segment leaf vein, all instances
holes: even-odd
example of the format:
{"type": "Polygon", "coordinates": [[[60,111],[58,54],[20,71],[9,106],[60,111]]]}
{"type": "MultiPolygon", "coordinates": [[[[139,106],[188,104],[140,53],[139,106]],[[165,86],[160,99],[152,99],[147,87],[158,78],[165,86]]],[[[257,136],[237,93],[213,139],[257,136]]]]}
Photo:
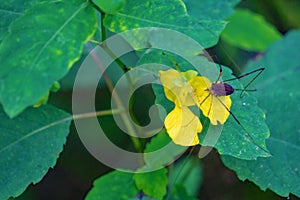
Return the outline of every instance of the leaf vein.
{"type": "Polygon", "coordinates": [[[52,127],[65,122],[68,121],[72,120],[73,118],[73,116],[65,118],[64,119],[58,120],[46,125],[41,127],[26,134],[22,137],[15,141],[5,146],[1,149],[0,150],[0,154],[4,151],[10,148],[18,143],[23,141],[34,135],[35,135],[35,134],[52,127]]]}
{"type": "Polygon", "coordinates": [[[18,16],[22,15],[22,13],[10,10],[8,10],[0,9],[0,12],[7,14],[20,15],[18,16]]]}

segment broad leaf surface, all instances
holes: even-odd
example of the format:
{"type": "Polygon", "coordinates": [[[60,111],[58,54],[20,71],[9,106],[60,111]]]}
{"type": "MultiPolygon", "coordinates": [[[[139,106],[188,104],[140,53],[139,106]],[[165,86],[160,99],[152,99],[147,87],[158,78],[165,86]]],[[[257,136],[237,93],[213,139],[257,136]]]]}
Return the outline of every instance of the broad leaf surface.
{"type": "Polygon", "coordinates": [[[123,7],[125,6],[126,2],[126,0],[109,0],[111,1],[103,0],[93,0],[93,4],[94,2],[103,12],[108,13],[114,13],[118,11],[123,7]]]}
{"type": "Polygon", "coordinates": [[[234,11],[233,7],[241,0],[202,0],[201,3],[197,0],[184,0],[182,1],[186,4],[186,8],[189,15],[196,18],[197,19],[202,18],[200,19],[217,20],[225,20],[230,14],[234,12],[234,11]]]}
{"type": "Polygon", "coordinates": [[[230,157],[222,157],[224,164],[236,172],[240,180],[248,179],[256,184],[263,190],[268,188],[282,196],[287,196],[292,193],[300,197],[300,144],[299,123],[300,117],[299,113],[300,107],[299,103],[300,93],[299,87],[300,63],[298,57],[300,50],[300,29],[289,33],[280,41],[271,46],[263,57],[257,61],[250,62],[248,66],[251,70],[257,66],[267,67],[262,76],[255,82],[255,86],[258,90],[256,95],[258,98],[259,105],[263,108],[266,113],[266,119],[271,131],[271,136],[267,141],[267,146],[273,157],[265,158],[260,158],[255,161],[245,161],[230,157]]]}
{"type": "Polygon", "coordinates": [[[158,200],[162,200],[165,195],[166,195],[167,189],[168,178],[167,173],[168,172],[166,168],[163,168],[158,170],[146,173],[136,173],[133,177],[134,180],[138,189],[148,196],[153,197],[158,200]]]}
{"type": "Polygon", "coordinates": [[[69,126],[71,121],[68,114],[54,107],[46,105],[36,109],[32,108],[26,110],[19,116],[13,119],[8,118],[2,110],[0,112],[0,192],[0,199],[6,199],[11,196],[16,197],[22,193],[30,183],[36,183],[40,181],[50,168],[54,166],[59,155],[62,150],[69,132],[69,126]]]}
{"type": "Polygon", "coordinates": [[[281,38],[281,35],[272,24],[270,24],[260,15],[247,10],[237,9],[235,13],[228,17],[229,23],[224,30],[221,35],[222,39],[227,42],[231,44],[246,50],[253,51],[264,51],[271,44],[281,38]]]}
{"type": "Polygon", "coordinates": [[[16,19],[24,14],[25,10],[29,8],[35,4],[41,1],[42,0],[31,0],[27,1],[19,0],[8,0],[6,1],[2,1],[0,5],[0,42],[1,42],[4,36],[8,33],[9,29],[9,25],[16,19]]]}
{"type": "Polygon", "coordinates": [[[61,1],[41,3],[28,10],[22,17],[12,23],[10,27],[10,32],[0,45],[0,58],[1,62],[0,79],[0,100],[6,112],[10,117],[14,117],[27,107],[36,103],[46,94],[53,83],[63,77],[68,71],[75,61],[79,60],[82,50],[83,43],[87,41],[95,32],[97,24],[96,13],[88,1],[74,1],[61,1]]]}
{"type": "MultiPolygon", "coordinates": [[[[248,134],[244,131],[240,125],[236,122],[232,116],[230,116],[223,126],[209,126],[208,123],[202,120],[202,124],[206,127],[203,132],[199,134],[200,138],[200,144],[207,146],[214,146],[221,155],[230,155],[239,158],[249,160],[255,159],[258,157],[266,157],[270,154],[261,149],[265,147],[265,139],[269,137],[269,130],[265,122],[265,116],[262,110],[257,105],[256,99],[248,94],[245,94],[243,98],[240,98],[240,92],[237,91],[231,95],[232,103],[231,110],[235,115],[246,130],[248,134]],[[207,129],[210,130],[210,134],[206,134],[207,129]]],[[[175,60],[179,65],[182,71],[184,71],[197,68],[200,73],[204,73],[209,75],[212,82],[216,81],[218,74],[218,67],[214,64],[200,57],[195,56],[190,58],[190,62],[194,63],[194,68],[192,68],[191,64],[181,59],[175,60]]],[[[173,108],[174,104],[167,99],[166,98],[162,86],[158,85],[153,85],[153,89],[156,96],[156,104],[162,105],[168,114],[173,108]]],[[[150,63],[164,63],[168,59],[160,53],[152,53],[149,51],[142,56],[139,64],[150,63]]],[[[223,66],[223,80],[235,77],[231,75],[231,70],[223,66]]],[[[236,80],[229,83],[235,88],[243,88],[239,81],[236,80]]],[[[173,67],[170,61],[165,64],[173,67]]],[[[172,57],[176,59],[178,57],[172,57]]]]}
{"type": "MultiPolygon", "coordinates": [[[[241,124],[240,126],[231,114],[223,126],[209,126],[209,136],[207,131],[205,134],[200,134],[200,143],[205,146],[211,146],[215,143],[215,139],[216,135],[220,134],[220,136],[217,140],[217,142],[214,146],[221,155],[230,155],[237,158],[248,160],[252,160],[258,157],[267,157],[271,155],[267,152],[262,149],[266,149],[266,145],[265,141],[270,135],[268,127],[265,120],[265,114],[257,104],[257,101],[254,97],[255,93],[252,95],[246,93],[241,99],[240,95],[240,91],[235,91],[231,96],[232,104],[230,111],[234,114],[241,124]],[[241,126],[247,131],[246,133],[241,126]],[[203,140],[205,135],[207,137],[203,140]]],[[[223,74],[222,79],[225,80],[235,77],[231,75],[231,70],[223,66],[223,74]]],[[[244,88],[238,80],[227,82],[234,88],[244,88]]],[[[204,121],[203,124],[208,123],[204,121]]]]}
{"type": "Polygon", "coordinates": [[[90,190],[85,199],[88,200],[111,200],[113,199],[126,200],[131,198],[138,194],[138,189],[137,189],[133,180],[133,174],[131,173],[127,173],[119,171],[113,171],[95,180],[93,184],[93,188],[90,190]]]}
{"type": "MultiPolygon", "coordinates": [[[[164,1],[154,0],[147,0],[142,3],[137,3],[133,0],[128,0],[123,8],[118,13],[105,15],[104,24],[111,32],[121,32],[137,28],[150,27],[156,27],[165,28],[181,32],[191,37],[198,42],[204,47],[210,47],[217,43],[218,39],[217,35],[222,31],[226,23],[221,20],[216,20],[196,19],[188,15],[185,5],[181,0],[168,0],[164,1]]],[[[135,36],[137,41],[139,39],[144,40],[149,36],[137,31],[135,36]]]]}

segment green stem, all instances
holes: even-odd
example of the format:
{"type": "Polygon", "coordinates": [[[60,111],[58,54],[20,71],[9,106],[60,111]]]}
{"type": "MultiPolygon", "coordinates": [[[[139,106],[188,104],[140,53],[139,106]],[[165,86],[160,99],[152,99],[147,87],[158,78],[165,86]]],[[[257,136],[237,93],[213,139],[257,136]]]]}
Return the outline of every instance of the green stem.
{"type": "MultiPolygon", "coordinates": [[[[126,114],[127,113],[120,113],[120,115],[123,121],[129,135],[131,135],[131,139],[134,145],[135,149],[139,152],[143,151],[142,150],[142,145],[139,140],[137,136],[136,132],[134,128],[126,114]]],[[[102,77],[103,77],[110,92],[112,94],[114,88],[112,83],[111,81],[106,74],[104,69],[102,66],[101,62],[97,56],[92,52],[91,56],[92,56],[95,61],[95,62],[102,73],[102,77]]],[[[116,104],[119,110],[125,110],[124,107],[124,106],[118,94],[117,93],[113,93],[116,95],[112,96],[112,97],[116,104]]]]}
{"type": "Polygon", "coordinates": [[[103,23],[103,20],[105,16],[105,14],[102,10],[100,13],[101,13],[101,40],[102,42],[106,40],[106,29],[103,23]]]}
{"type": "Polygon", "coordinates": [[[125,64],[118,58],[115,55],[105,44],[105,40],[107,39],[106,33],[106,29],[104,25],[103,20],[105,16],[105,14],[102,10],[100,13],[101,13],[101,42],[103,43],[96,42],[98,41],[93,40],[93,42],[103,47],[105,50],[115,61],[122,69],[125,72],[129,70],[127,69],[125,64]]]}
{"type": "MultiPolygon", "coordinates": [[[[95,40],[91,40],[89,41],[93,43],[101,46],[115,61],[121,68],[124,71],[128,81],[128,85],[132,85],[132,83],[131,79],[127,73],[128,69],[124,63],[108,48],[105,41],[106,39],[106,31],[105,27],[103,23],[103,20],[105,16],[105,13],[101,11],[101,28],[102,38],[101,43],[95,40]]],[[[142,152],[142,144],[140,140],[138,138],[135,130],[133,126],[125,113],[120,113],[121,117],[124,123],[129,134],[130,136],[131,134],[131,139],[135,148],[138,152],[142,152]]],[[[113,97],[114,101],[115,101],[117,106],[120,110],[124,109],[123,103],[122,102],[118,94],[114,93],[116,94],[113,97]]],[[[106,75],[104,71],[103,73],[103,77],[110,92],[112,93],[113,89],[113,85],[110,80],[106,75]]],[[[102,62],[98,62],[97,63],[98,59],[96,56],[93,56],[95,60],[98,65],[99,69],[103,71],[103,70],[101,63],[102,62]]]]}
{"type": "Polygon", "coordinates": [[[96,115],[97,116],[105,116],[109,115],[118,114],[125,111],[126,110],[113,109],[115,110],[108,110],[93,112],[79,114],[73,115],[73,116],[69,118],[74,120],[79,119],[80,119],[92,117],[96,115]]]}
{"type": "Polygon", "coordinates": [[[90,42],[97,45],[101,46],[105,51],[105,52],[109,54],[109,56],[113,58],[114,60],[123,71],[126,72],[129,70],[126,66],[126,64],[122,61],[109,49],[105,43],[105,41],[100,43],[101,42],[95,41],[97,40],[90,39],[89,42],[90,42]]]}

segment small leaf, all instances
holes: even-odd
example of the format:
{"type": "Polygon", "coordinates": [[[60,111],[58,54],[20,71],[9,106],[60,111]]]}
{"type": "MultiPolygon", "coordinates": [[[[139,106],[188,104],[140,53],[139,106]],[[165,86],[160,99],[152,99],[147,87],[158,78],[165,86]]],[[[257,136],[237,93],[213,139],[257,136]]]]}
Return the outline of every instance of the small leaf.
{"type": "Polygon", "coordinates": [[[33,105],[43,97],[49,90],[53,83],[63,77],[68,71],[74,62],[78,60],[82,51],[83,43],[87,41],[95,32],[97,24],[97,20],[95,11],[89,2],[83,1],[60,1],[40,3],[35,6],[11,24],[9,33],[2,42],[0,46],[0,58],[1,62],[0,79],[0,100],[6,113],[11,117],[14,117],[27,107],[33,105]]]}
{"type": "Polygon", "coordinates": [[[222,39],[231,44],[246,50],[253,51],[264,51],[271,44],[281,38],[281,34],[276,30],[274,26],[265,21],[265,20],[262,16],[246,10],[237,9],[235,13],[228,18],[229,23],[224,30],[221,35],[222,39]]]}
{"type": "Polygon", "coordinates": [[[145,149],[144,160],[146,164],[146,167],[150,167],[157,168],[162,167],[174,161],[176,157],[184,153],[187,148],[187,147],[180,146],[173,143],[164,129],[161,132],[151,139],[151,140],[147,145],[145,149]]]}
{"type": "Polygon", "coordinates": [[[300,156],[299,123],[300,117],[299,113],[300,107],[299,101],[300,97],[299,83],[300,69],[300,62],[298,58],[300,50],[300,30],[289,32],[283,39],[273,44],[262,58],[256,61],[249,63],[248,66],[251,70],[257,66],[267,67],[264,73],[255,83],[255,88],[257,88],[257,94],[259,105],[265,110],[271,133],[271,137],[267,141],[268,148],[273,155],[268,158],[261,158],[251,161],[240,160],[232,157],[222,157],[223,162],[226,166],[235,171],[241,180],[248,180],[252,181],[256,184],[263,190],[269,189],[282,196],[288,196],[291,192],[300,198],[300,156]]]}
{"type": "Polygon", "coordinates": [[[90,190],[85,199],[88,200],[113,200],[111,199],[125,200],[129,199],[135,195],[137,195],[139,191],[138,191],[133,180],[133,174],[131,173],[127,173],[115,170],[115,171],[109,173],[103,176],[102,176],[94,181],[93,188],[90,190]]]}
{"type": "Polygon", "coordinates": [[[121,8],[125,6],[126,2],[126,0],[109,0],[111,1],[103,0],[93,0],[93,3],[98,6],[102,11],[103,9],[103,12],[108,13],[115,13],[121,9],[121,8]]]}
{"type": "Polygon", "coordinates": [[[167,191],[167,182],[168,184],[167,169],[163,168],[156,171],[154,171],[146,173],[136,173],[133,177],[134,180],[138,189],[144,191],[142,192],[149,196],[153,197],[159,200],[163,199],[167,191]]]}
{"type": "Polygon", "coordinates": [[[54,166],[66,140],[69,131],[69,127],[71,120],[70,115],[50,105],[46,105],[36,109],[31,108],[26,110],[19,116],[13,119],[9,119],[1,109],[0,114],[0,195],[0,199],[6,199],[11,196],[16,197],[22,193],[30,183],[36,183],[40,181],[47,172],[49,168],[54,166]]]}
{"type": "MultiPolygon", "coordinates": [[[[127,30],[131,30],[137,28],[149,27],[150,28],[158,27],[165,28],[181,32],[191,37],[200,43],[204,47],[210,47],[217,43],[218,36],[225,26],[225,22],[221,20],[207,20],[195,19],[189,16],[186,11],[185,6],[180,0],[167,0],[163,1],[157,0],[147,0],[142,3],[138,3],[133,0],[127,0],[125,6],[117,13],[105,15],[104,24],[110,31],[119,33],[127,30]]],[[[146,34],[139,30],[136,30],[135,40],[146,40],[152,34],[146,33],[146,34]]],[[[130,38],[131,41],[134,38],[130,38]]]]}

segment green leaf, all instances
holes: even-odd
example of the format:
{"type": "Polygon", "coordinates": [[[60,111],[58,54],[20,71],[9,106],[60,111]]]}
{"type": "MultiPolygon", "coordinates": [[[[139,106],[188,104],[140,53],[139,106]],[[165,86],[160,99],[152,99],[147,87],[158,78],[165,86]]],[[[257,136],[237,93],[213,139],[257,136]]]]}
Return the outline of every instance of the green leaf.
{"type": "MultiPolygon", "coordinates": [[[[253,97],[257,94],[254,93],[253,96],[247,93],[241,98],[240,95],[240,91],[236,91],[231,95],[232,105],[230,110],[236,117],[240,122],[241,124],[240,126],[231,114],[223,126],[209,126],[210,133],[209,135],[200,133],[200,143],[205,146],[212,146],[214,143],[216,134],[220,133],[220,136],[217,140],[217,142],[214,147],[216,148],[219,154],[224,155],[229,155],[238,158],[248,160],[252,160],[258,157],[267,157],[271,155],[268,152],[264,151],[266,148],[265,140],[270,136],[270,132],[266,123],[265,115],[261,108],[257,104],[257,100],[253,97]],[[241,125],[246,129],[247,133],[242,129],[241,125]],[[203,141],[204,136],[206,136],[205,140],[203,141]]],[[[227,67],[223,67],[223,74],[222,79],[226,80],[234,77],[231,70],[227,67]]],[[[226,83],[230,84],[234,88],[244,88],[238,80],[234,80],[226,83]]],[[[216,77],[213,81],[217,79],[216,77]]]]}
{"type": "Polygon", "coordinates": [[[174,161],[175,158],[183,153],[184,153],[187,148],[187,147],[180,146],[173,143],[164,129],[154,137],[153,137],[149,143],[148,142],[145,149],[144,160],[147,168],[148,167],[154,167],[154,168],[158,167],[162,167],[168,164],[173,161],[174,161]],[[152,152],[152,154],[146,154],[150,152],[152,152]]]}
{"type": "MultiPolygon", "coordinates": [[[[181,32],[191,37],[200,43],[204,47],[210,47],[217,43],[218,39],[218,36],[225,26],[225,22],[221,20],[208,20],[194,19],[187,14],[185,6],[181,0],[167,0],[163,1],[157,0],[147,0],[142,3],[132,0],[128,0],[123,8],[118,12],[114,14],[107,14],[104,19],[104,25],[111,31],[117,33],[137,28],[150,27],[148,28],[158,27],[165,28],[181,32]]],[[[136,29],[136,35],[134,36],[136,40],[144,40],[150,36],[136,29]]]]}
{"type": "Polygon", "coordinates": [[[222,157],[224,164],[237,173],[239,179],[243,180],[247,179],[255,183],[263,190],[268,188],[273,191],[282,196],[287,196],[292,193],[300,197],[300,168],[299,170],[300,162],[300,147],[299,132],[300,128],[299,123],[300,117],[299,113],[300,107],[299,101],[300,95],[299,85],[300,67],[300,62],[298,58],[300,50],[300,30],[289,32],[283,39],[277,42],[269,48],[266,54],[259,60],[249,63],[248,67],[252,69],[258,66],[266,67],[266,70],[256,83],[254,87],[258,89],[257,93],[259,105],[265,110],[271,133],[270,137],[267,141],[268,148],[272,154],[272,157],[266,158],[260,158],[255,161],[246,161],[237,159],[230,157],[222,157]]]}
{"type": "Polygon", "coordinates": [[[202,172],[202,165],[199,158],[197,157],[183,157],[180,161],[175,163],[174,168],[172,168],[169,174],[169,190],[172,194],[172,197],[176,191],[177,190],[173,191],[173,188],[177,185],[179,185],[184,188],[188,196],[197,196],[199,192],[200,186],[201,186],[203,177],[202,172]]]}
{"type": "Polygon", "coordinates": [[[129,200],[157,200],[146,196],[141,196],[143,197],[136,197],[128,199],[129,200]]]}
{"type": "Polygon", "coordinates": [[[138,189],[143,191],[143,193],[151,197],[153,197],[159,200],[162,200],[165,195],[167,191],[167,182],[168,184],[167,169],[163,168],[158,170],[146,173],[136,173],[133,177],[134,180],[138,189]]]}
{"type": "Polygon", "coordinates": [[[134,197],[127,200],[157,200],[146,196],[141,196],[143,197],[134,197]]]}
{"type": "Polygon", "coordinates": [[[23,14],[25,10],[31,7],[35,4],[39,2],[39,0],[31,0],[27,1],[21,0],[10,0],[5,1],[2,1],[0,5],[0,20],[1,18],[0,25],[0,43],[4,37],[8,32],[9,30],[9,26],[12,22],[23,14]]]}
{"type": "Polygon", "coordinates": [[[69,131],[69,127],[71,120],[70,115],[63,111],[49,105],[45,105],[37,109],[31,108],[26,110],[19,116],[13,119],[8,118],[2,110],[0,112],[0,192],[0,199],[6,199],[11,196],[16,197],[22,193],[30,183],[36,183],[40,181],[47,172],[49,168],[54,166],[66,140],[69,131]]]}
{"type": "MultiPolygon", "coordinates": [[[[300,28],[300,14],[299,10],[300,6],[300,2],[296,0],[292,0],[291,2],[282,1],[278,0],[279,1],[273,1],[268,4],[268,9],[271,8],[271,10],[277,11],[276,12],[276,21],[275,18],[271,19],[273,21],[278,23],[279,21],[280,25],[280,29],[284,31],[292,29],[295,29],[300,28]]],[[[268,16],[270,16],[273,14],[269,13],[268,16]]]]}
{"type": "Polygon", "coordinates": [[[230,14],[234,12],[234,6],[241,0],[202,0],[200,4],[198,0],[182,0],[185,4],[189,15],[198,19],[219,20],[223,20],[227,18],[230,14]]]}
{"type": "Polygon", "coordinates": [[[125,6],[126,2],[126,0],[109,0],[111,1],[103,0],[93,0],[93,4],[94,2],[103,12],[108,13],[114,13],[118,11],[123,7],[125,6]]]}
{"type": "Polygon", "coordinates": [[[263,51],[267,48],[274,42],[281,38],[281,34],[277,31],[275,27],[267,22],[265,20],[262,16],[254,13],[247,10],[237,9],[235,13],[228,18],[229,23],[224,30],[221,35],[222,39],[230,44],[234,45],[243,49],[253,51],[263,51]]]}
{"type": "Polygon", "coordinates": [[[81,54],[83,45],[93,34],[96,30],[97,22],[96,13],[88,1],[77,1],[59,1],[43,3],[38,4],[28,11],[21,17],[10,25],[10,32],[0,45],[0,58],[1,62],[0,79],[0,99],[5,111],[10,117],[14,117],[27,107],[34,104],[42,98],[48,91],[51,87],[53,83],[63,77],[74,63],[78,60],[81,54]]]}
{"type": "Polygon", "coordinates": [[[49,91],[36,103],[35,103],[33,107],[38,107],[42,105],[47,103],[49,98],[50,92],[50,91],[52,92],[56,92],[60,89],[60,85],[59,82],[54,82],[54,83],[51,87],[49,91]]]}
{"type": "Polygon", "coordinates": [[[115,171],[109,173],[103,176],[102,176],[94,181],[93,188],[90,190],[85,199],[88,200],[110,200],[115,199],[122,200],[126,200],[133,196],[138,194],[138,189],[137,189],[133,180],[133,174],[131,173],[127,173],[115,170],[115,171]]]}

